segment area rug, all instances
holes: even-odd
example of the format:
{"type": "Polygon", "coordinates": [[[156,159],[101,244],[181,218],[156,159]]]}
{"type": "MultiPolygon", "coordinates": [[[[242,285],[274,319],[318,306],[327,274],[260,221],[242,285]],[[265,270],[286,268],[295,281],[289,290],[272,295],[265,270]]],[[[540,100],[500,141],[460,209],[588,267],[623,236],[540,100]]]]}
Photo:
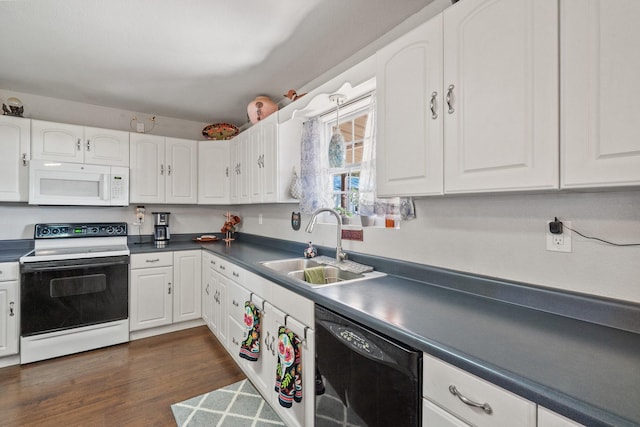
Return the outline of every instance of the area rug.
{"type": "Polygon", "coordinates": [[[170,406],[178,427],[269,427],[285,425],[249,381],[245,379],[225,387],[187,400],[170,406]]]}

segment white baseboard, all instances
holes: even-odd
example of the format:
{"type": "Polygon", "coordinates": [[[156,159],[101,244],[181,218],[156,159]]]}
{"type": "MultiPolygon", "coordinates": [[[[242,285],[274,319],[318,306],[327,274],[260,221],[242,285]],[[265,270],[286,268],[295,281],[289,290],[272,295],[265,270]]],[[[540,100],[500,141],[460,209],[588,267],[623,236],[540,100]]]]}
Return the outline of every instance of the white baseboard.
{"type": "Polygon", "coordinates": [[[129,339],[131,341],[149,337],[168,333],[178,331],[195,327],[205,325],[205,323],[201,318],[193,320],[182,322],[175,324],[168,325],[147,329],[130,332],[129,339]]]}

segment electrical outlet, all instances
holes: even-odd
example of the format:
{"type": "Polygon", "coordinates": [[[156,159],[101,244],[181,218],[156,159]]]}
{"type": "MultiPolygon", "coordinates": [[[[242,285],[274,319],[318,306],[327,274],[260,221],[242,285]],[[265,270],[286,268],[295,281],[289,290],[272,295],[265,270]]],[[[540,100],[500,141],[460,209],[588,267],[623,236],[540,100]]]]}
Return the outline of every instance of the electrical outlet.
{"type": "Polygon", "coordinates": [[[563,252],[572,252],[571,239],[571,231],[568,229],[571,228],[571,221],[562,221],[564,226],[562,234],[554,234],[550,233],[549,228],[549,224],[553,221],[546,221],[546,248],[548,251],[563,252]]]}

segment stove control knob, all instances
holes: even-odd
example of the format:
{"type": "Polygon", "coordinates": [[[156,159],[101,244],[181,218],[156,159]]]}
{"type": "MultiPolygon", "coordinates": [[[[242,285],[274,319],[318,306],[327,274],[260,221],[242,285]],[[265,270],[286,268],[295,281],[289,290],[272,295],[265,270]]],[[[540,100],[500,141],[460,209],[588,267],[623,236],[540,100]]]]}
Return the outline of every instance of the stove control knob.
{"type": "Polygon", "coordinates": [[[123,234],[124,232],[124,227],[122,226],[116,226],[116,233],[119,234],[123,234]]]}
{"type": "Polygon", "coordinates": [[[98,234],[98,227],[91,227],[90,229],[90,233],[94,234],[98,234]]]}
{"type": "Polygon", "coordinates": [[[40,230],[40,235],[49,235],[50,233],[50,229],[48,228],[44,228],[40,230]]]}
{"type": "Polygon", "coordinates": [[[56,228],[53,228],[52,230],[52,234],[57,235],[59,232],[60,231],[56,228]]]}
{"type": "Polygon", "coordinates": [[[113,234],[114,230],[113,226],[108,226],[107,229],[107,233],[109,234],[113,234]]]}

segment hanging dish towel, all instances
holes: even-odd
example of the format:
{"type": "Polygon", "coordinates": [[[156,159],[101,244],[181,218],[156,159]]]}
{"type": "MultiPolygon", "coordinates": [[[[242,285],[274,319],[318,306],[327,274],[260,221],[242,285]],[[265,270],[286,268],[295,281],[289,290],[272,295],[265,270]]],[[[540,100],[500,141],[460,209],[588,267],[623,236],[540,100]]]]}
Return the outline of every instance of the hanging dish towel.
{"type": "Polygon", "coordinates": [[[243,324],[247,334],[240,347],[239,356],[250,361],[258,361],[260,354],[260,335],[261,313],[259,309],[250,301],[246,301],[244,305],[245,309],[243,324]]]}
{"type": "Polygon", "coordinates": [[[302,399],[302,376],[301,353],[301,341],[297,335],[289,329],[281,325],[278,329],[278,361],[276,371],[276,378],[275,389],[278,393],[278,399],[281,406],[288,408],[292,406],[293,400],[300,403],[302,399]]]}

